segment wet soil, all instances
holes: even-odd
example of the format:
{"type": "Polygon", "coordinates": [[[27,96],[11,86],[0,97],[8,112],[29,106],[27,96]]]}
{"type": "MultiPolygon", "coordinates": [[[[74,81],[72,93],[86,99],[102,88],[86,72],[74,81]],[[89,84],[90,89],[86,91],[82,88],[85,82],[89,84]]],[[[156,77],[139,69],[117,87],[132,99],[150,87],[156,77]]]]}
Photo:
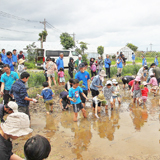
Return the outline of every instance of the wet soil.
{"type": "MultiPolygon", "coordinates": [[[[73,112],[72,107],[67,111],[61,111],[59,104],[59,98],[55,96],[54,112],[47,116],[44,104],[42,100],[39,101],[39,103],[30,105],[31,117],[31,126],[34,130],[32,134],[22,137],[15,141],[13,141],[13,149],[14,153],[21,155],[23,154],[23,146],[26,140],[30,137],[34,135],[39,134],[47,137],[51,144],[52,148],[50,155],[48,159],[50,160],[57,159],[73,160],[77,159],[86,160],[150,160],[156,160],[160,159],[160,129],[159,120],[160,116],[159,101],[160,96],[154,97],[153,98],[153,94],[149,93],[149,97],[147,102],[145,106],[132,105],[132,100],[129,91],[126,89],[121,91],[122,101],[121,106],[117,102],[112,111],[110,108],[107,111],[102,107],[101,113],[99,115],[99,119],[96,118],[92,110],[90,102],[87,102],[86,109],[89,118],[84,119],[80,111],[79,116],[78,122],[73,122],[73,112]]],[[[57,87],[55,92],[58,92],[62,87],[57,87]]],[[[88,96],[91,98],[91,95],[88,96]]]]}

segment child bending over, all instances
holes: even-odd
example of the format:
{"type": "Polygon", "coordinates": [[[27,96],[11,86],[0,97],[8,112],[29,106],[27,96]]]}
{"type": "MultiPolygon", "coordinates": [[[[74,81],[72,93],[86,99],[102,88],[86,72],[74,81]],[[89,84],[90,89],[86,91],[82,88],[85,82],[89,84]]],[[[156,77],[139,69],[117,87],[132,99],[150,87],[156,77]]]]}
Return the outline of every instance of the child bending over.
{"type": "Polygon", "coordinates": [[[74,79],[73,82],[73,84],[72,88],[69,89],[69,99],[72,105],[73,105],[74,115],[74,119],[72,119],[76,122],[77,120],[78,112],[81,110],[83,114],[84,118],[87,118],[86,111],[83,107],[82,103],[81,102],[80,95],[81,93],[83,97],[87,100],[88,100],[88,99],[85,94],[84,94],[82,89],[81,88],[80,86],[79,88],[79,81],[78,79],[74,79]]]}
{"type": "Polygon", "coordinates": [[[63,111],[68,110],[68,105],[70,105],[70,103],[69,96],[67,91],[62,91],[60,94],[60,107],[61,107],[63,111]]]}

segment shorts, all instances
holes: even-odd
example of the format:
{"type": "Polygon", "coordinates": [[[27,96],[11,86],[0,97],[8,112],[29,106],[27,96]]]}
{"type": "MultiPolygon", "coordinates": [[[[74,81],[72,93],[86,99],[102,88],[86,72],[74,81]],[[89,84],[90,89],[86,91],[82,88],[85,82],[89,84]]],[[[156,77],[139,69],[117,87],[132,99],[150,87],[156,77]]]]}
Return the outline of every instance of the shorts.
{"type": "Polygon", "coordinates": [[[66,103],[68,102],[62,99],[63,109],[69,109],[67,108],[69,107],[66,108],[66,106],[70,103],[66,103]]]}
{"type": "Polygon", "coordinates": [[[118,96],[112,96],[113,100],[114,99],[118,98],[118,96]]]}
{"type": "MultiPolygon", "coordinates": [[[[86,100],[82,95],[81,93],[80,96],[82,103],[85,103],[86,101],[86,100]]],[[[83,90],[83,92],[87,97],[88,93],[88,90],[83,90]]]]}
{"type": "Polygon", "coordinates": [[[143,100],[143,102],[146,102],[147,100],[147,96],[143,96],[142,95],[141,100],[143,100]]]}
{"type": "Polygon", "coordinates": [[[45,102],[45,106],[47,111],[49,111],[49,107],[53,105],[53,99],[51,100],[49,100],[45,102]]]}
{"type": "Polygon", "coordinates": [[[83,107],[82,103],[77,103],[79,104],[72,104],[73,106],[73,111],[76,113],[80,111],[80,110],[84,108],[83,107]]]}
{"type": "Polygon", "coordinates": [[[92,97],[94,97],[98,95],[99,95],[99,91],[98,90],[90,89],[91,91],[92,97]]]}
{"type": "Polygon", "coordinates": [[[22,112],[28,115],[30,120],[30,117],[29,106],[18,106],[18,112],[22,112]]]}
{"type": "Polygon", "coordinates": [[[51,74],[47,74],[47,77],[55,77],[55,73],[51,74]]]}
{"type": "Polygon", "coordinates": [[[106,105],[109,105],[109,103],[113,102],[113,97],[109,98],[111,99],[106,99],[106,105]]]}
{"type": "Polygon", "coordinates": [[[133,98],[137,98],[141,97],[141,90],[134,90],[133,93],[133,98]]]}
{"type": "MultiPolygon", "coordinates": [[[[95,108],[96,104],[93,100],[93,108],[95,108]]],[[[102,106],[101,105],[101,102],[98,102],[98,107],[102,106]]]]}
{"type": "Polygon", "coordinates": [[[60,77],[59,80],[61,82],[65,82],[65,78],[64,77],[60,77]]]}

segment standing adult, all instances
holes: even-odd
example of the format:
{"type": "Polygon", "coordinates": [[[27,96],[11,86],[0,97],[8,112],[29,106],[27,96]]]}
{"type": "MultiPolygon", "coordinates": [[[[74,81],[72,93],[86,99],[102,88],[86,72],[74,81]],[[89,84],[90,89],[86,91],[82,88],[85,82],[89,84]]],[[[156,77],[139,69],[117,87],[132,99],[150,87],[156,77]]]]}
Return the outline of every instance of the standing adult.
{"type": "Polygon", "coordinates": [[[117,77],[121,77],[121,75],[123,67],[123,61],[120,55],[117,60],[117,77]]]}
{"type": "Polygon", "coordinates": [[[5,73],[3,75],[2,73],[1,80],[1,95],[3,95],[3,97],[4,105],[8,103],[9,99],[13,100],[9,93],[12,85],[17,79],[18,81],[18,77],[19,78],[17,73],[13,71],[11,71],[10,66],[7,64],[6,63],[3,67],[3,69],[5,73]]]}
{"type": "Polygon", "coordinates": [[[160,68],[155,66],[153,68],[153,72],[157,80],[159,86],[160,84],[160,68]]]}
{"type": "Polygon", "coordinates": [[[119,55],[119,52],[117,51],[116,59],[118,59],[119,55]]]}
{"type": "Polygon", "coordinates": [[[111,60],[109,59],[109,55],[107,53],[106,58],[104,62],[105,67],[106,71],[107,78],[108,76],[110,79],[110,72],[111,60]]]}
{"type": "Polygon", "coordinates": [[[12,59],[14,63],[14,65],[13,65],[16,72],[17,68],[17,58],[16,49],[13,49],[12,55],[12,59]]]}
{"type": "Polygon", "coordinates": [[[157,67],[159,63],[158,60],[158,56],[156,54],[154,62],[157,67]]]}
{"type": "Polygon", "coordinates": [[[71,56],[68,64],[69,69],[68,67],[68,72],[71,78],[73,78],[74,64],[74,60],[71,56]]]}
{"type": "Polygon", "coordinates": [[[5,63],[3,62],[6,57],[5,49],[2,49],[1,58],[2,56],[2,62],[5,63]]]}
{"type": "MultiPolygon", "coordinates": [[[[60,68],[61,68],[65,69],[64,68],[63,55],[64,57],[63,53],[60,53],[60,55],[56,62],[58,70],[59,72],[60,68]]],[[[59,79],[59,75],[58,78],[58,84],[60,85],[59,79]]]]}
{"type": "Polygon", "coordinates": [[[147,64],[146,58],[145,58],[143,54],[142,59],[142,66],[146,66],[147,64]]]}
{"type": "Polygon", "coordinates": [[[99,74],[103,68],[103,60],[101,59],[101,55],[98,56],[97,65],[97,74],[99,74]]]}
{"type": "MultiPolygon", "coordinates": [[[[76,72],[75,79],[78,79],[79,81],[83,81],[83,85],[86,87],[82,88],[83,92],[86,96],[88,95],[88,91],[90,91],[90,76],[88,72],[86,70],[85,72],[85,67],[84,63],[81,63],[79,66],[79,70],[80,70],[77,74],[76,72]]],[[[84,98],[81,94],[80,96],[81,96],[82,103],[85,108],[85,100],[86,102],[85,96],[84,98]]]]}
{"type": "Polygon", "coordinates": [[[83,61],[82,62],[82,57],[83,56],[79,55],[77,60],[75,62],[75,68],[78,72],[79,70],[79,66],[83,61]]]}
{"type": "Polygon", "coordinates": [[[30,76],[31,75],[27,72],[23,72],[20,77],[21,78],[17,80],[12,86],[10,92],[11,96],[14,96],[15,99],[17,104],[18,104],[18,111],[21,112],[22,112],[28,115],[30,119],[29,106],[30,101],[37,102],[37,101],[38,100],[34,99],[28,97],[27,88],[26,90],[25,84],[28,80],[30,76]]]}
{"type": "Polygon", "coordinates": [[[4,60],[4,62],[3,60],[4,64],[8,64],[10,67],[11,71],[15,71],[14,70],[15,61],[14,63],[12,59],[12,54],[9,50],[6,55],[7,56],[4,60]]]}
{"type": "Polygon", "coordinates": [[[25,58],[23,54],[23,51],[20,51],[17,57],[17,60],[22,59],[24,60],[25,58]]]}
{"type": "Polygon", "coordinates": [[[133,51],[132,56],[132,65],[135,65],[135,55],[133,51]]]}

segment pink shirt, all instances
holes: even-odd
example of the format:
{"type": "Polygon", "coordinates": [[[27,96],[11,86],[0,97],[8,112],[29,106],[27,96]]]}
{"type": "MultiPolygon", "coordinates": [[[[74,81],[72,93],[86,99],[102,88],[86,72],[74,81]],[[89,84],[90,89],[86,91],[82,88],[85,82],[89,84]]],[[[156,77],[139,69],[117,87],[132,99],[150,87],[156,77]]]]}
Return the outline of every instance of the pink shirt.
{"type": "Polygon", "coordinates": [[[59,71],[58,74],[59,77],[64,77],[64,72],[63,71],[59,71]]]}
{"type": "Polygon", "coordinates": [[[140,88],[138,83],[134,83],[134,90],[140,90],[140,88]]]}
{"type": "Polygon", "coordinates": [[[153,76],[150,80],[150,82],[146,84],[148,85],[152,84],[154,86],[158,86],[157,79],[154,77],[153,76]]]}

